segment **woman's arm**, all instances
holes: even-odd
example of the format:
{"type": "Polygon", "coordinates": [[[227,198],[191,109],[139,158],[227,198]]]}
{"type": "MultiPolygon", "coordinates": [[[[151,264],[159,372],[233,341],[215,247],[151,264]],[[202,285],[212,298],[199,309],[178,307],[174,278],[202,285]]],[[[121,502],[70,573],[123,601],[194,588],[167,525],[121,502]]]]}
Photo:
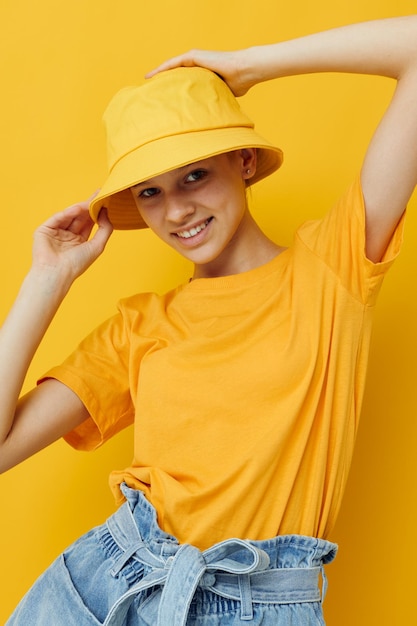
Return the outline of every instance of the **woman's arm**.
{"type": "Polygon", "coordinates": [[[9,315],[0,329],[0,471],[7,469],[65,433],[87,417],[85,409],[74,393],[56,381],[48,381],[18,402],[19,395],[30,363],[53,317],[75,279],[87,269],[102,252],[113,229],[104,213],[100,216],[97,233],[89,240],[93,224],[88,212],[88,201],[73,206],[47,220],[35,233],[34,238],[32,266],[24,281],[9,315]]]}
{"type": "Polygon", "coordinates": [[[379,261],[415,187],[417,180],[417,16],[409,16],[355,24],[280,43],[224,53],[195,50],[171,59],[149,74],[181,65],[200,65],[219,73],[238,97],[257,83],[291,75],[325,72],[337,72],[356,73],[385,76],[397,80],[397,87],[393,98],[371,141],[364,160],[361,176],[366,207],[367,241],[367,256],[374,261],[379,261]]]}

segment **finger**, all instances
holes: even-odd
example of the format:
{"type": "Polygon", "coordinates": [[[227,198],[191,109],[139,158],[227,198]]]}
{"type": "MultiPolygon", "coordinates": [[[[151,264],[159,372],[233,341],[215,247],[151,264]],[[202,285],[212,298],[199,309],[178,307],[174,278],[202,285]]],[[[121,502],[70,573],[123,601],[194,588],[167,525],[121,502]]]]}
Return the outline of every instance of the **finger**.
{"type": "Polygon", "coordinates": [[[86,201],[87,203],[91,203],[92,200],[97,196],[100,191],[100,188],[97,188],[86,201]]]}
{"type": "Polygon", "coordinates": [[[92,193],[86,200],[80,201],[64,209],[64,212],[68,214],[68,215],[72,214],[76,214],[88,212],[90,204],[95,197],[96,197],[100,190],[98,189],[92,193]]]}
{"type": "Polygon", "coordinates": [[[100,209],[97,219],[97,224],[101,227],[109,227],[113,230],[113,227],[108,216],[108,213],[107,208],[104,207],[100,209]]]}
{"type": "Polygon", "coordinates": [[[64,230],[71,229],[72,225],[83,222],[84,223],[92,221],[89,215],[89,206],[92,199],[97,195],[98,191],[95,191],[87,200],[79,202],[64,209],[50,216],[42,225],[53,229],[60,228],[64,230]]]}
{"type": "Polygon", "coordinates": [[[42,227],[49,228],[55,230],[60,229],[67,230],[71,224],[74,220],[74,216],[73,211],[65,210],[56,213],[49,217],[41,226],[42,227]]]}
{"type": "Polygon", "coordinates": [[[110,237],[113,231],[113,227],[107,215],[107,211],[104,207],[100,212],[97,221],[98,228],[90,242],[95,248],[98,253],[102,252],[110,237]]]}
{"type": "Polygon", "coordinates": [[[87,204],[86,206],[82,205],[75,205],[62,212],[65,220],[59,227],[59,228],[67,230],[86,239],[88,238],[94,225],[94,223],[89,213],[87,204]]]}
{"type": "Polygon", "coordinates": [[[196,63],[192,55],[193,53],[189,52],[189,53],[182,54],[171,58],[162,63],[158,66],[152,70],[145,74],[145,78],[148,79],[152,77],[158,73],[179,67],[188,67],[195,66],[196,63]]]}

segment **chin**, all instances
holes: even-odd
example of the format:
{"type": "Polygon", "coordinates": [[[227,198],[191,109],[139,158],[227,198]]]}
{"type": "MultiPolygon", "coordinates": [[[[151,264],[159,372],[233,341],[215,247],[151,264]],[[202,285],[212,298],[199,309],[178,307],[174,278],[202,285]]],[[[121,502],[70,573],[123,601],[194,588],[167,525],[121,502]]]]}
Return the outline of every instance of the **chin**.
{"type": "Polygon", "coordinates": [[[190,251],[189,253],[185,252],[181,252],[182,255],[197,266],[203,267],[209,265],[214,262],[218,260],[222,252],[216,253],[212,252],[212,253],[200,251],[195,251],[190,251]]]}

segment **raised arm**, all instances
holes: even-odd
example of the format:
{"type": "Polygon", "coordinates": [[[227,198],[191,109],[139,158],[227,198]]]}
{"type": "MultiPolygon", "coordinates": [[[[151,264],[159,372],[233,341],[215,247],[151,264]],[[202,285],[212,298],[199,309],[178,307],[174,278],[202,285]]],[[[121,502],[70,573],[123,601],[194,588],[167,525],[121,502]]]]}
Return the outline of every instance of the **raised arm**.
{"type": "Polygon", "coordinates": [[[378,75],[395,79],[397,83],[395,94],[372,139],[364,160],[361,176],[366,208],[366,218],[367,256],[374,261],[379,261],[415,187],[417,180],[417,16],[408,16],[356,24],[270,45],[256,47],[234,52],[219,53],[194,50],[167,61],[150,74],[181,65],[200,65],[219,73],[238,97],[257,83],[291,75],[325,72],[340,72],[378,75]]]}
{"type": "Polygon", "coordinates": [[[74,280],[87,269],[102,252],[113,229],[104,213],[100,216],[97,232],[89,239],[93,225],[88,213],[88,201],[73,206],[55,215],[38,228],[34,236],[32,267],[25,278],[16,300],[9,315],[0,329],[0,471],[4,471],[63,435],[86,418],[85,408],[73,392],[57,381],[48,381],[18,401],[29,365],[51,321],[74,280]]]}

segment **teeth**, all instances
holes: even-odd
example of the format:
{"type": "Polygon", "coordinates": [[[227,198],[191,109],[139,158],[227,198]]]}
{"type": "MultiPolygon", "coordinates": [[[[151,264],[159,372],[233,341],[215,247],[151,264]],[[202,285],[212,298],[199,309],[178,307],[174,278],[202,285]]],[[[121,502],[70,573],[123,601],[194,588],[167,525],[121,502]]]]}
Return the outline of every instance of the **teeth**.
{"type": "Polygon", "coordinates": [[[208,224],[210,220],[205,220],[207,221],[198,226],[193,228],[188,231],[182,231],[176,234],[180,237],[185,238],[189,238],[196,235],[197,234],[203,230],[208,224]]]}

